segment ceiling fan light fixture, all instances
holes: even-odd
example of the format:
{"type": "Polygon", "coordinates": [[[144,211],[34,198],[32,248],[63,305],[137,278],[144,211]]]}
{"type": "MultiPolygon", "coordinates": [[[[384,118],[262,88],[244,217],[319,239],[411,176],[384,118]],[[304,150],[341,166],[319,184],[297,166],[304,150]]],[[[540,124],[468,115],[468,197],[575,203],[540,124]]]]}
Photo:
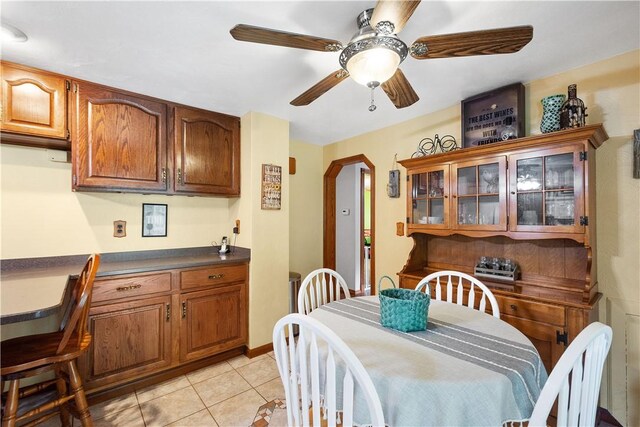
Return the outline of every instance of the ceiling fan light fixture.
{"type": "Polygon", "coordinates": [[[395,51],[387,49],[383,47],[377,47],[377,48],[366,50],[358,53],[351,57],[346,64],[346,68],[350,75],[357,83],[366,86],[371,82],[376,82],[380,84],[386,81],[394,75],[401,61],[399,56],[395,51]]]}

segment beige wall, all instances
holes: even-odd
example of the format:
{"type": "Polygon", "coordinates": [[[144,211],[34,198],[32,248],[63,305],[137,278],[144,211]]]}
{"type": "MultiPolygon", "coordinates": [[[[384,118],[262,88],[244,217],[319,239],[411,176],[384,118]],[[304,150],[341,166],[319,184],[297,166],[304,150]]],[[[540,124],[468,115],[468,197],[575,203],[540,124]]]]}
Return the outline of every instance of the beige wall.
{"type": "Polygon", "coordinates": [[[303,279],[311,271],[322,267],[323,255],[322,249],[323,235],[322,223],[323,217],[323,210],[322,190],[323,186],[322,147],[305,143],[301,141],[292,140],[290,144],[290,156],[296,158],[296,175],[289,175],[291,208],[290,215],[290,256],[289,263],[291,271],[299,272],[303,279]]]}
{"type": "Polygon", "coordinates": [[[242,178],[243,192],[242,196],[231,209],[241,220],[241,235],[247,236],[252,252],[251,256],[249,340],[249,347],[253,349],[271,343],[273,327],[277,321],[288,312],[289,231],[289,181],[288,168],[289,146],[289,122],[260,113],[250,113],[242,117],[241,125],[242,157],[242,178]],[[261,210],[261,168],[262,164],[273,164],[282,166],[282,208],[278,210],[261,210]]]}
{"type": "Polygon", "coordinates": [[[4,259],[79,254],[94,252],[111,252],[205,246],[225,235],[230,235],[235,218],[230,215],[229,206],[235,199],[220,198],[106,193],[71,192],[71,164],[51,162],[47,158],[47,150],[2,144],[0,148],[0,223],[1,237],[0,258],[4,259]],[[168,237],[142,238],[141,233],[142,203],[159,203],[168,204],[168,237]],[[113,238],[113,224],[115,220],[127,220],[127,236],[123,238],[113,238]]]}
{"type": "MultiPolygon", "coordinates": [[[[635,51],[550,77],[526,83],[526,127],[528,134],[540,134],[539,127],[542,110],[540,99],[551,94],[565,93],[569,84],[578,83],[578,95],[588,107],[587,123],[603,123],[610,138],[597,152],[597,210],[598,265],[600,290],[604,295],[600,318],[614,327],[614,342],[603,389],[603,402],[625,425],[640,425],[640,413],[633,408],[640,399],[639,367],[640,339],[637,335],[640,311],[640,180],[632,180],[632,130],[640,128],[640,51],[635,51]]],[[[383,275],[400,271],[411,247],[411,239],[395,236],[395,222],[404,222],[406,190],[403,186],[400,199],[389,199],[385,193],[387,173],[397,152],[399,159],[408,158],[415,150],[421,138],[450,134],[460,141],[460,106],[456,104],[450,108],[389,127],[332,144],[324,148],[323,171],[336,159],[363,153],[376,165],[376,274],[375,281],[383,275]]],[[[405,170],[401,168],[403,182],[405,170]]]]}

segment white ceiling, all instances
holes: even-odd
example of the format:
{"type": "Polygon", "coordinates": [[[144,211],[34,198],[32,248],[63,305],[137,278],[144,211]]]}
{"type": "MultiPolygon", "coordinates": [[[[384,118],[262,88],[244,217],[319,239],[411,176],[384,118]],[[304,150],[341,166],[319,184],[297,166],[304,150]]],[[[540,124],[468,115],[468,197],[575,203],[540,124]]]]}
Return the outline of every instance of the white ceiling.
{"type": "Polygon", "coordinates": [[[375,1],[201,2],[1,2],[2,19],[24,31],[29,37],[28,43],[4,44],[1,51],[4,59],[173,101],[239,116],[251,111],[266,113],[291,121],[291,138],[324,145],[406,120],[453,105],[466,97],[513,82],[526,82],[640,48],[639,1],[506,1],[494,2],[422,1],[400,36],[408,45],[420,36],[530,24],[534,27],[534,39],[517,54],[417,61],[409,57],[400,66],[420,97],[420,102],[398,111],[380,89],[376,91],[377,111],[368,112],[369,90],[348,79],[306,107],[293,107],[288,102],[339,67],[337,53],[327,53],[234,41],[228,32],[235,24],[242,23],[336,39],[346,43],[356,31],[355,17],[363,10],[375,6],[375,1]]]}

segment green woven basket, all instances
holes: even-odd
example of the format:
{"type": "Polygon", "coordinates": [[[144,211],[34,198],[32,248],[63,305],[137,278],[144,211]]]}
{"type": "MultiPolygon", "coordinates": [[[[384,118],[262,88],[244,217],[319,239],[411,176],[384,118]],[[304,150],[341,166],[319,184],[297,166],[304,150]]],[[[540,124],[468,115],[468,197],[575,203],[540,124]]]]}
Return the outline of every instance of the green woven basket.
{"type": "Polygon", "coordinates": [[[398,330],[404,332],[426,330],[427,322],[428,310],[430,302],[430,296],[422,292],[413,290],[390,288],[379,292],[381,324],[386,327],[398,330]]]}

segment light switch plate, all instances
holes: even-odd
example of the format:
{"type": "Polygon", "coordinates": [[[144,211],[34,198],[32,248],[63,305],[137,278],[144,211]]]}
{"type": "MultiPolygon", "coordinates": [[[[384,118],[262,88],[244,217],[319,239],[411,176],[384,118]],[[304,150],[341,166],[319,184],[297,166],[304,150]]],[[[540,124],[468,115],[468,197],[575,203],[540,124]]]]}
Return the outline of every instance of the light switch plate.
{"type": "Polygon", "coordinates": [[[126,235],[126,221],[121,220],[117,220],[113,222],[114,224],[114,232],[113,236],[119,238],[125,237],[126,235]]]}

